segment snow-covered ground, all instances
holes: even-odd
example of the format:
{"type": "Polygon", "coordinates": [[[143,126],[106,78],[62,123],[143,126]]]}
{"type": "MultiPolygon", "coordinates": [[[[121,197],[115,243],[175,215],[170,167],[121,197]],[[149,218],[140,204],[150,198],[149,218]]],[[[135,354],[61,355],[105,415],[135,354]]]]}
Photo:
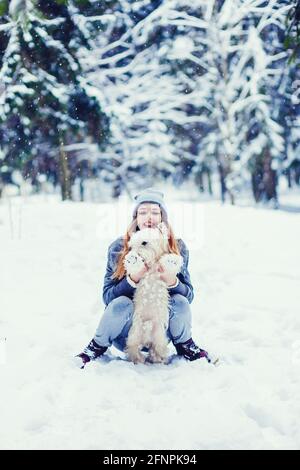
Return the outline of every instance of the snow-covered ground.
{"type": "Polygon", "coordinates": [[[1,378],[0,417],[0,449],[300,449],[300,274],[300,215],[296,212],[266,210],[261,208],[223,206],[216,201],[190,202],[192,195],[172,191],[167,198],[171,220],[177,233],[184,238],[190,249],[190,271],[195,290],[195,299],[192,304],[193,318],[193,337],[200,346],[221,357],[220,367],[211,366],[204,360],[191,363],[176,359],[169,365],[135,365],[119,360],[98,361],[81,370],[74,368],[72,357],[81,351],[93,335],[103,310],[101,295],[108,244],[119,234],[123,233],[130,219],[131,207],[126,198],[118,203],[62,203],[52,196],[6,198],[0,202],[0,374],[1,378]]]}

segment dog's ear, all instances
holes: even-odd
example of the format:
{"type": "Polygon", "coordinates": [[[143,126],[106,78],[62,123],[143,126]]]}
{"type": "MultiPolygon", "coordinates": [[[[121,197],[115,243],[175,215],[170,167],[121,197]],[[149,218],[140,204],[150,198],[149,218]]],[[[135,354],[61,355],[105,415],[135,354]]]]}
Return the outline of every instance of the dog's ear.
{"type": "Polygon", "coordinates": [[[157,227],[163,236],[163,238],[169,239],[169,232],[168,228],[164,222],[162,222],[158,224],[157,227]]]}

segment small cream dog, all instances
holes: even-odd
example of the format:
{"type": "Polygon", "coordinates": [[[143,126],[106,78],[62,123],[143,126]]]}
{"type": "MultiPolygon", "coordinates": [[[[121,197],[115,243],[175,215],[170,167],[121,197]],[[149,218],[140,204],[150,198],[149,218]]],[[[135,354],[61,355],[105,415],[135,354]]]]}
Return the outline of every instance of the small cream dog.
{"type": "Polygon", "coordinates": [[[133,300],[134,306],[134,312],[132,325],[128,335],[126,351],[130,360],[136,363],[141,363],[145,362],[145,357],[141,352],[143,347],[149,348],[149,357],[152,363],[157,363],[166,362],[168,351],[168,343],[166,333],[168,327],[169,313],[169,295],[168,288],[165,282],[160,279],[160,273],[158,272],[159,264],[166,271],[175,275],[180,271],[183,261],[181,256],[169,252],[168,235],[168,229],[164,223],[160,223],[156,228],[146,228],[132,234],[129,244],[130,250],[124,260],[124,265],[128,275],[137,273],[143,268],[144,262],[147,266],[148,270],[137,285],[133,300]]]}

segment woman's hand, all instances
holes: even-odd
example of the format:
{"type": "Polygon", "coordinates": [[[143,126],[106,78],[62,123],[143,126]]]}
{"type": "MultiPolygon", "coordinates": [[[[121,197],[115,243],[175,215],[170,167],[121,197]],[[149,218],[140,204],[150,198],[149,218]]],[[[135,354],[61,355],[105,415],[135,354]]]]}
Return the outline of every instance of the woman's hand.
{"type": "Polygon", "coordinates": [[[133,275],[134,274],[130,274],[129,276],[131,280],[132,279],[133,282],[138,283],[140,280],[145,274],[148,270],[148,268],[146,264],[144,264],[144,267],[137,273],[133,275]]]}
{"type": "Polygon", "coordinates": [[[159,264],[157,270],[160,274],[160,279],[164,281],[167,285],[168,287],[173,285],[175,284],[177,280],[177,276],[174,276],[174,274],[166,272],[163,267],[159,264]]]}

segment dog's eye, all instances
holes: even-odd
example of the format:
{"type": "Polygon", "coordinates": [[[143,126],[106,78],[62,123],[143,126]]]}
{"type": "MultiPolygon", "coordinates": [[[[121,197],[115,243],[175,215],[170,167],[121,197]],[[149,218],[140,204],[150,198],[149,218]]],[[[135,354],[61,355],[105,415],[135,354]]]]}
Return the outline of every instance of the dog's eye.
{"type": "Polygon", "coordinates": [[[148,242],[144,241],[142,243],[143,246],[147,245],[147,243],[148,242]]]}

